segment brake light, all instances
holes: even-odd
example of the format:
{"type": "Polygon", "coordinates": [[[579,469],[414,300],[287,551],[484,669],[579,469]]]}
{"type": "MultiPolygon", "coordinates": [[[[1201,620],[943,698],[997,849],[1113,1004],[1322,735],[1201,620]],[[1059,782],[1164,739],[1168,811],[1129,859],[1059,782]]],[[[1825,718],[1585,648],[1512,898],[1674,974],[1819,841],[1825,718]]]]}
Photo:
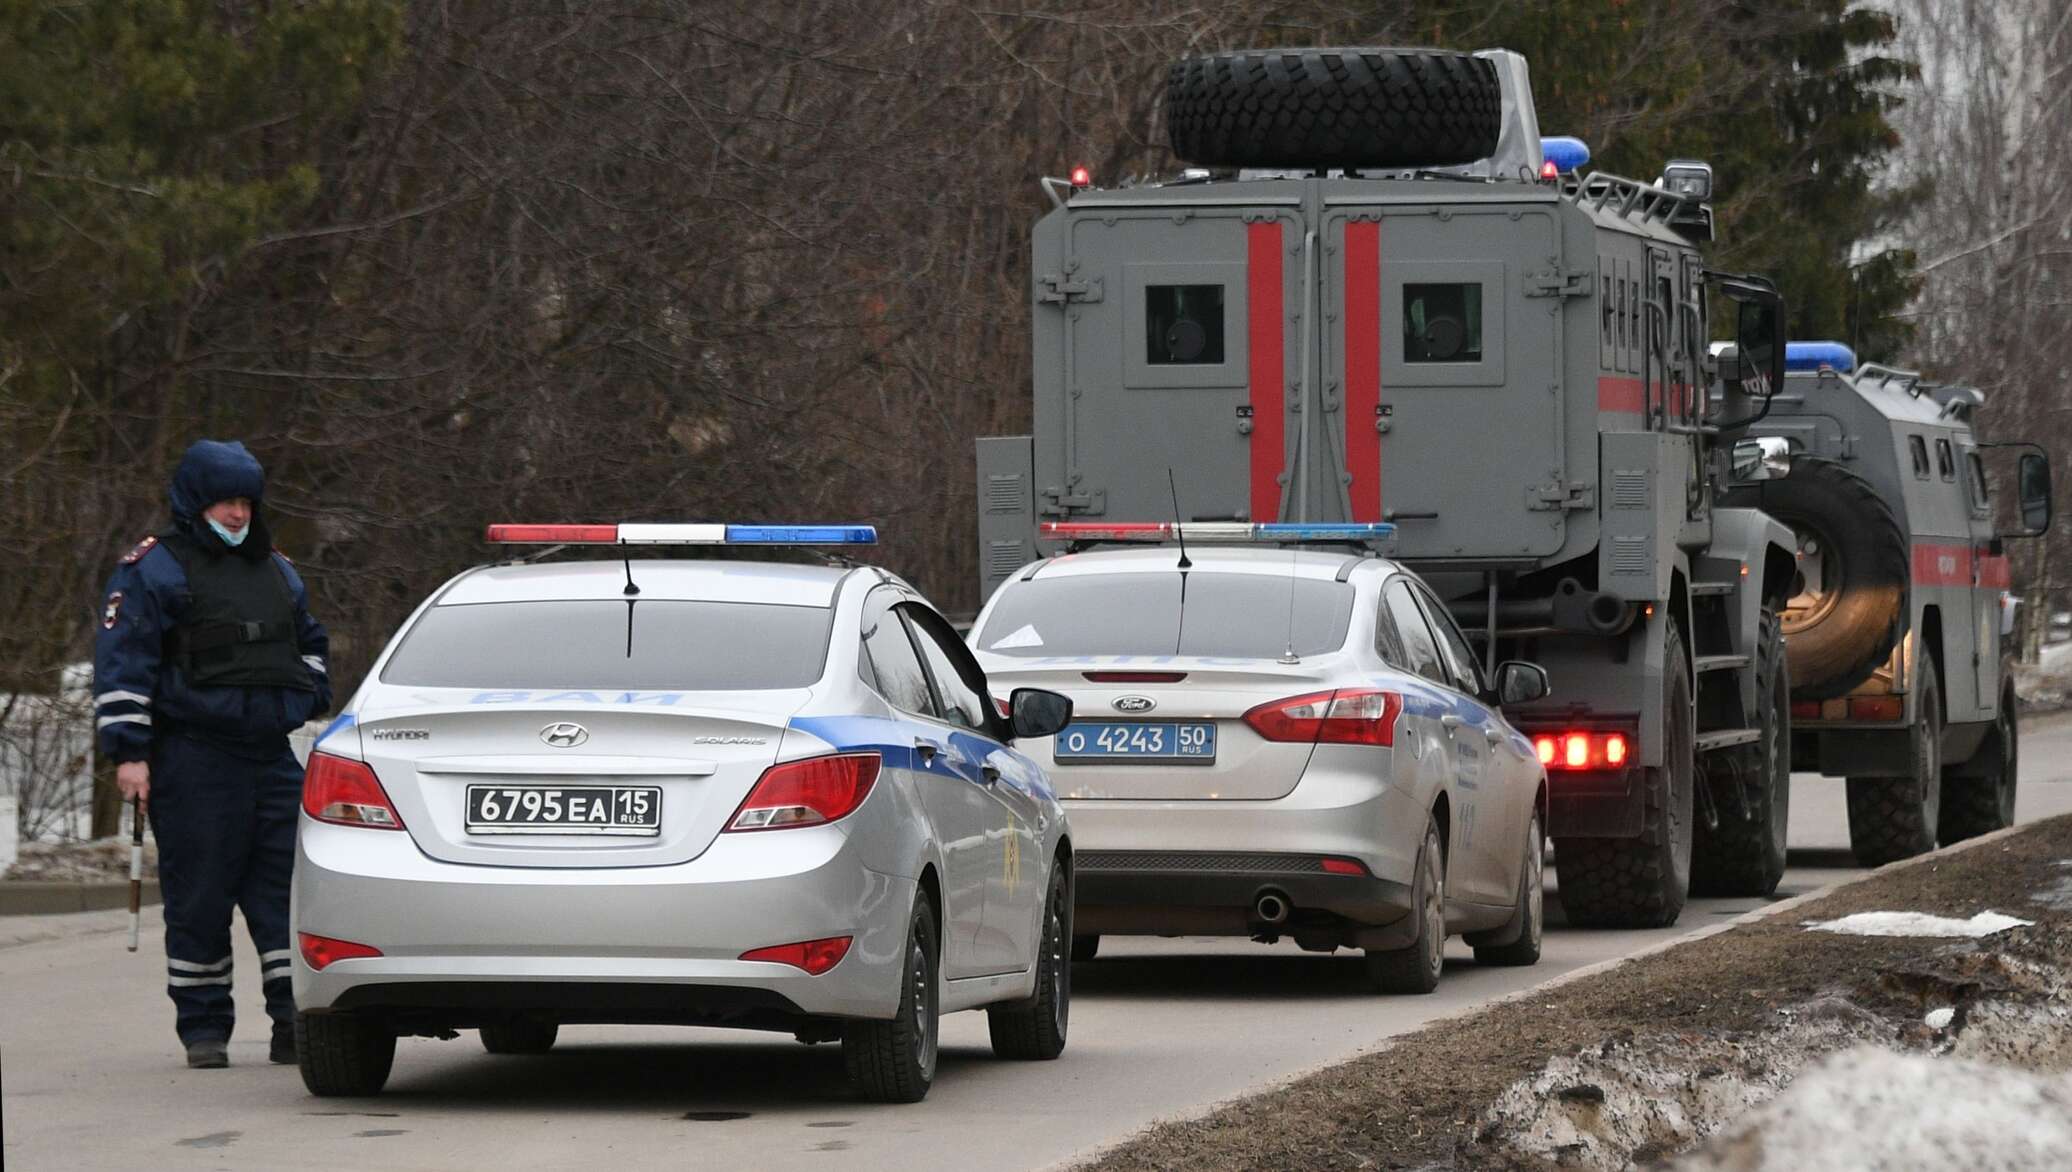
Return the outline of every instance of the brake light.
{"type": "Polygon", "coordinates": [[[1098,683],[1177,683],[1185,680],[1188,673],[1169,671],[1091,671],[1082,673],[1086,681],[1098,683]]]}
{"type": "Polygon", "coordinates": [[[731,832],[786,828],[835,822],[851,813],[863,803],[879,775],[881,760],[878,753],[853,753],[818,757],[776,764],[765,770],[726,828],[731,832]]]}
{"type": "Polygon", "coordinates": [[[754,949],[741,954],[739,959],[746,961],[760,961],[787,964],[816,976],[829,971],[844,958],[852,942],[852,936],[840,936],[754,949]]]}
{"type": "Polygon", "coordinates": [[[299,931],[297,935],[301,958],[314,970],[322,970],[336,961],[359,958],[379,957],[383,955],[379,949],[369,945],[299,931]]]}
{"type": "Polygon", "coordinates": [[[1534,736],[1536,753],[1542,765],[1553,770],[1579,770],[1623,767],[1630,757],[1631,743],[1629,737],[1623,732],[1574,731],[1561,733],[1542,733],[1534,736]]]}
{"type": "Polygon", "coordinates": [[[1357,859],[1329,856],[1325,856],[1320,861],[1321,869],[1327,873],[1343,875],[1363,876],[1368,874],[1367,867],[1357,859]]]}
{"type": "Polygon", "coordinates": [[[1306,694],[1260,705],[1246,712],[1242,720],[1266,740],[1281,742],[1358,744],[1387,747],[1393,745],[1395,726],[1402,709],[1402,697],[1396,693],[1371,689],[1342,689],[1306,694]]]}
{"type": "Polygon", "coordinates": [[[386,830],[404,829],[400,816],[371,768],[365,763],[318,752],[310,753],[305,775],[302,803],[304,811],[313,819],[334,824],[386,830]]]}

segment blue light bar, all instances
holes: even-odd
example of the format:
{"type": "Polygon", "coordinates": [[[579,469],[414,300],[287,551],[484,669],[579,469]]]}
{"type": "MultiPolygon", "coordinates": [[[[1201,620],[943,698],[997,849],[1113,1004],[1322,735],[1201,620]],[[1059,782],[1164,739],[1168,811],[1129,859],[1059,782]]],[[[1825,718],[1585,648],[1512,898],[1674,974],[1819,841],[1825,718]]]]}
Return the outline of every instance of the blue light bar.
{"type": "Polygon", "coordinates": [[[1578,138],[1570,136],[1542,137],[1541,144],[1543,158],[1554,163],[1558,173],[1567,174],[1580,168],[1590,160],[1591,154],[1589,146],[1578,138]]]}
{"type": "Polygon", "coordinates": [[[851,544],[875,544],[877,540],[876,527],[869,525],[740,525],[730,524],[725,527],[726,544],[808,545],[851,544]]]}
{"type": "Polygon", "coordinates": [[[1261,523],[1256,526],[1259,536],[1269,540],[1292,541],[1353,541],[1383,538],[1394,533],[1397,526],[1390,523],[1261,523]]]}
{"type": "Polygon", "coordinates": [[[1795,341],[1787,343],[1785,364],[1787,372],[1814,372],[1826,368],[1841,373],[1852,372],[1856,364],[1856,356],[1847,345],[1833,341],[1795,341]]]}

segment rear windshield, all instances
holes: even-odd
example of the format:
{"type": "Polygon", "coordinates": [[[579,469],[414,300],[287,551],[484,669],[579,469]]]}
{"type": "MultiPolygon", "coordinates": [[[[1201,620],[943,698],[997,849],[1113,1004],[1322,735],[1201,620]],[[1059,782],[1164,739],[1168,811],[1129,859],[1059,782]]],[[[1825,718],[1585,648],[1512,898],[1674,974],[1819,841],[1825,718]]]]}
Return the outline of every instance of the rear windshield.
{"type": "Polygon", "coordinates": [[[988,653],[1019,657],[1102,655],[1276,658],[1292,648],[1298,656],[1337,651],[1345,641],[1355,591],[1346,583],[1265,575],[1195,572],[1041,578],[1013,586],[1002,595],[974,645],[988,653]]]}
{"type": "Polygon", "coordinates": [[[384,684],[495,689],[614,690],[752,690],[805,687],[822,674],[833,617],[832,608],[744,603],[657,600],[632,602],[580,600],[434,606],[410,629],[380,675],[384,684]]]}

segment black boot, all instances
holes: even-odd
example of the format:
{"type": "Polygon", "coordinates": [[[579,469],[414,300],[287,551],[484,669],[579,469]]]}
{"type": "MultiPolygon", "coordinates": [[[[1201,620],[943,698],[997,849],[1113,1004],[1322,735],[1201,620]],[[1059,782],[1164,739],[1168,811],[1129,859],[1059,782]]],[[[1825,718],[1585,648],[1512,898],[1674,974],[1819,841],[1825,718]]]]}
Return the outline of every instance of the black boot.
{"type": "Polygon", "coordinates": [[[294,1064],[298,1061],[294,1027],[292,1023],[284,1022],[275,1022],[272,1027],[269,1055],[270,1060],[277,1064],[294,1064]]]}
{"type": "Polygon", "coordinates": [[[202,1069],[224,1068],[228,1066],[227,1047],[226,1039],[204,1038],[186,1044],[186,1056],[188,1067],[202,1069]]]}

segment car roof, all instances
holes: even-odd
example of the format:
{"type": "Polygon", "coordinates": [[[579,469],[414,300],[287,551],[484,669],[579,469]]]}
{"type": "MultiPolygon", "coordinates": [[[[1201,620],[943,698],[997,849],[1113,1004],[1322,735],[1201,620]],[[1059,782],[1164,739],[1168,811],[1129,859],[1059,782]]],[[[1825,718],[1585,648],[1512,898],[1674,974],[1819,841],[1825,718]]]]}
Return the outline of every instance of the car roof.
{"type": "Polygon", "coordinates": [[[756,602],[778,605],[830,607],[842,580],[857,568],[733,560],[641,559],[628,563],[615,559],[531,564],[499,564],[477,568],[461,576],[436,600],[437,606],[526,601],[602,600],[625,601],[632,597],[644,600],[756,602]],[[624,593],[629,571],[640,592],[635,597],[624,593]]]}
{"type": "MultiPolygon", "coordinates": [[[[1186,550],[1194,572],[1242,573],[1322,580],[1340,579],[1371,565],[1389,569],[1398,568],[1389,560],[1340,548],[1231,546],[1193,544],[1186,550]]],[[[1174,573],[1179,553],[1178,545],[1164,544],[1137,548],[1109,548],[1059,555],[1015,575],[1014,580],[1134,573],[1174,573]]]]}

